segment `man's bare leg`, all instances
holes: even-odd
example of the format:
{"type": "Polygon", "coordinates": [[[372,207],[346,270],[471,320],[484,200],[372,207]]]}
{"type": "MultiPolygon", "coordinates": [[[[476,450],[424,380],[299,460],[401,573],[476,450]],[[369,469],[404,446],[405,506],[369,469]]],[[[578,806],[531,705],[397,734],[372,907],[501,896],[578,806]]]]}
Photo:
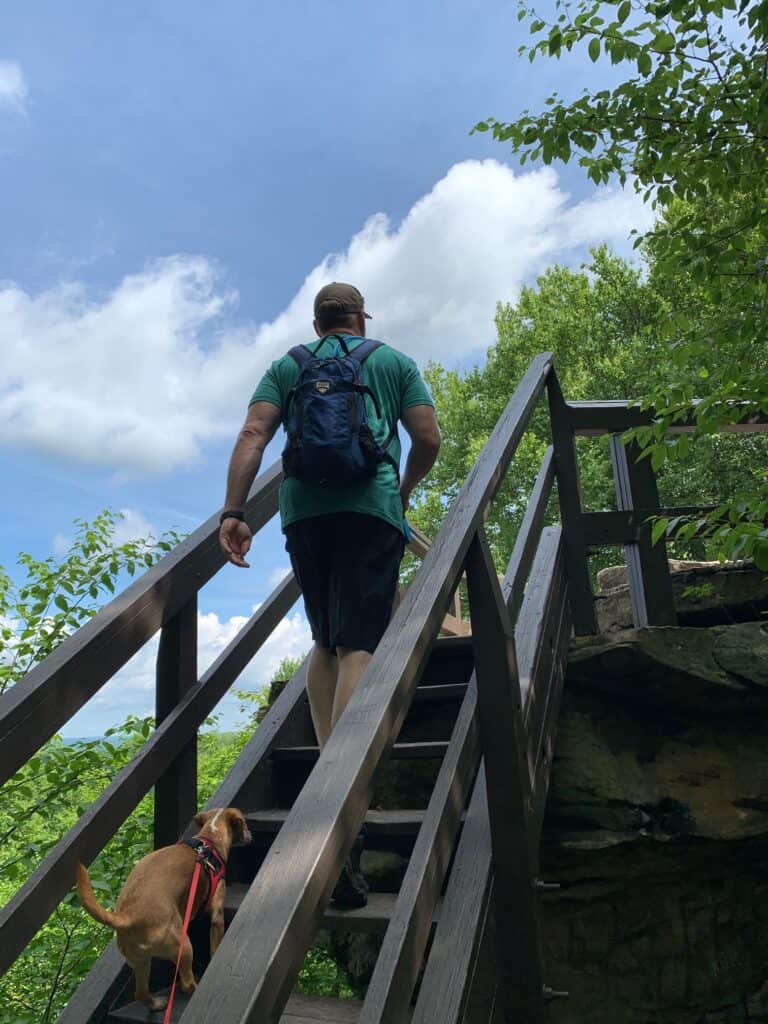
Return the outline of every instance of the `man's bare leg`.
{"type": "Polygon", "coordinates": [[[307,689],[311,715],[320,749],[322,749],[327,740],[334,722],[333,713],[339,667],[339,661],[332,651],[315,643],[310,658],[307,677],[307,689]]]}
{"type": "Polygon", "coordinates": [[[337,648],[339,666],[331,724],[335,725],[345,709],[372,656],[368,651],[353,650],[341,647],[337,648]]]}

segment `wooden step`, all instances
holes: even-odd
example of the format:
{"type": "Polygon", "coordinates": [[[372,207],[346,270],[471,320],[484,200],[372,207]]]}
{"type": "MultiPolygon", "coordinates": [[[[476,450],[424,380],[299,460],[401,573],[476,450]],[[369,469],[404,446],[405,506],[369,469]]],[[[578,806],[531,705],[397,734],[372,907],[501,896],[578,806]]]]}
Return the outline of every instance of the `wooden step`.
{"type": "MultiPolygon", "coordinates": [[[[329,906],[324,913],[321,926],[331,930],[346,932],[384,933],[393,914],[398,894],[371,892],[368,896],[368,904],[363,908],[351,910],[339,910],[329,906]]],[[[244,899],[249,886],[241,883],[228,883],[225,901],[225,918],[228,924],[244,899]]],[[[437,910],[433,918],[433,924],[437,919],[437,910]]]]}
{"type": "MultiPolygon", "coordinates": [[[[394,745],[389,756],[400,759],[427,759],[442,758],[445,754],[448,745],[448,741],[432,741],[428,742],[399,743],[394,745]]],[[[276,761],[310,762],[316,761],[319,755],[319,748],[315,746],[295,746],[291,747],[277,747],[272,750],[271,757],[276,761]]]]}
{"type": "MultiPolygon", "coordinates": [[[[424,819],[425,811],[419,809],[407,810],[369,810],[365,819],[368,835],[372,839],[396,836],[416,836],[424,819]]],[[[252,835],[277,833],[284,823],[289,812],[287,808],[254,811],[245,813],[252,835]]]]}
{"type": "MultiPolygon", "coordinates": [[[[281,1024],[317,1024],[321,1022],[328,1024],[356,1024],[359,1018],[362,1003],[354,999],[345,1000],[292,994],[280,1019],[281,1024]]],[[[161,1024],[164,1015],[163,1011],[148,1015],[146,1007],[137,1002],[133,1002],[108,1015],[107,1022],[136,1022],[136,1024],[161,1024]]],[[[182,1013],[191,998],[184,993],[176,991],[171,1019],[172,1024],[180,1022],[182,1013]]]]}
{"type": "Polygon", "coordinates": [[[421,703],[427,701],[434,701],[439,702],[455,700],[462,700],[466,693],[467,687],[467,683],[455,683],[451,684],[433,684],[418,687],[414,697],[414,703],[421,703]]]}

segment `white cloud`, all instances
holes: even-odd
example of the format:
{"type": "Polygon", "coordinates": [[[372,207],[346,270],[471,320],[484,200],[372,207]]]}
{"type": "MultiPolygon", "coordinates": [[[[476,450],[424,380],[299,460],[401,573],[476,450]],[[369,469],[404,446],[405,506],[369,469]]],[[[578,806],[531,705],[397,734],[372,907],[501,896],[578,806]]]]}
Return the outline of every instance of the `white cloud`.
{"type": "MultiPolygon", "coordinates": [[[[89,735],[111,725],[117,725],[129,714],[141,716],[154,713],[155,673],[158,639],[157,635],[140,650],[64,729],[66,736],[89,735]]],[[[309,651],[312,644],[311,632],[303,612],[297,610],[283,619],[233,686],[238,689],[254,689],[267,685],[284,657],[296,658],[309,651]]],[[[246,616],[236,616],[221,620],[215,611],[198,613],[198,658],[199,674],[203,673],[245,624],[246,616]]],[[[224,727],[230,727],[236,719],[237,699],[225,696],[218,709],[224,716],[224,727]]]]}
{"type": "Polygon", "coordinates": [[[607,240],[626,252],[629,228],[647,226],[649,213],[632,191],[601,190],[583,202],[571,205],[551,167],[523,175],[494,160],[458,163],[394,226],[383,213],[371,217],[342,254],[330,255],[310,272],[288,307],[271,322],[260,325],[236,323],[236,295],[227,290],[215,265],[204,257],[179,255],[157,261],[125,279],[107,296],[91,295],[83,284],[70,283],[32,296],[11,282],[0,287],[0,434],[8,444],[126,471],[163,472],[194,460],[208,440],[233,436],[251,390],[270,361],[311,334],[311,305],[314,292],[329,279],[351,280],[359,285],[374,316],[372,331],[413,355],[421,363],[433,356],[448,364],[481,353],[492,339],[495,302],[514,300],[521,286],[554,261],[580,263],[588,245],[607,240]]]}
{"type": "Polygon", "coordinates": [[[20,64],[16,61],[0,59],[0,107],[6,106],[23,113],[25,99],[27,95],[27,85],[20,64]]]}

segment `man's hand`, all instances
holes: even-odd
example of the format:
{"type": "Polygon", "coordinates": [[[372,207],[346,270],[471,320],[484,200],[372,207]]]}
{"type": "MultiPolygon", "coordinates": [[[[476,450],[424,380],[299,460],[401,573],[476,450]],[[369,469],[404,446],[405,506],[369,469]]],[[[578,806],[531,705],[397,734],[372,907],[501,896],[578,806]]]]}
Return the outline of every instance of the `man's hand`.
{"type": "Polygon", "coordinates": [[[226,518],[220,527],[219,540],[220,546],[230,563],[240,567],[249,568],[249,564],[244,557],[250,549],[252,537],[252,531],[246,523],[236,518],[226,518]]]}

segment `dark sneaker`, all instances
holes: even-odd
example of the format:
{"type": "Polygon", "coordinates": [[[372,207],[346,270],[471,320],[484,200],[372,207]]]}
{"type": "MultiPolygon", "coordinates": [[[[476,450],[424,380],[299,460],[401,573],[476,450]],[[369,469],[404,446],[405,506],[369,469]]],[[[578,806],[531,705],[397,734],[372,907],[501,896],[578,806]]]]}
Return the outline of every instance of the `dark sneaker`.
{"type": "Polygon", "coordinates": [[[355,909],[364,907],[367,903],[368,886],[362,874],[353,868],[351,860],[347,859],[331,896],[331,903],[338,909],[355,909]]]}

